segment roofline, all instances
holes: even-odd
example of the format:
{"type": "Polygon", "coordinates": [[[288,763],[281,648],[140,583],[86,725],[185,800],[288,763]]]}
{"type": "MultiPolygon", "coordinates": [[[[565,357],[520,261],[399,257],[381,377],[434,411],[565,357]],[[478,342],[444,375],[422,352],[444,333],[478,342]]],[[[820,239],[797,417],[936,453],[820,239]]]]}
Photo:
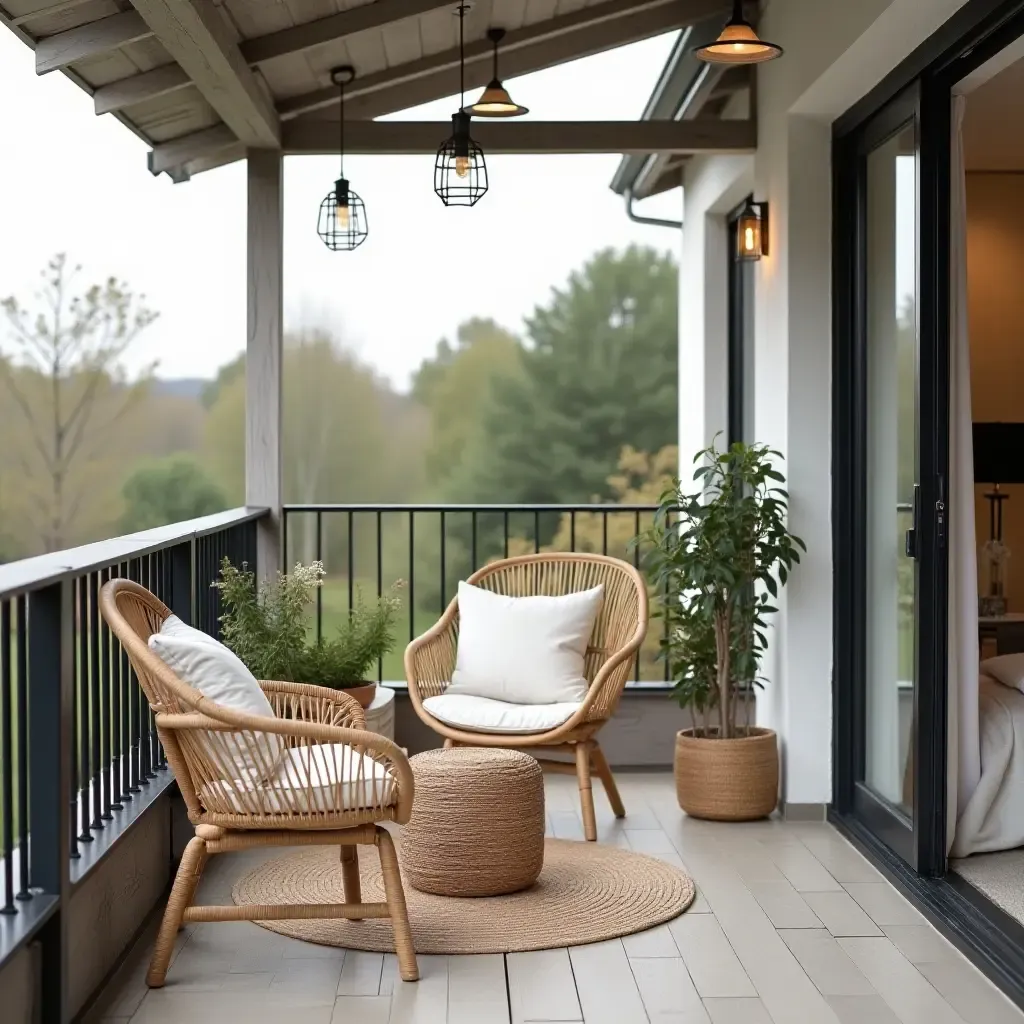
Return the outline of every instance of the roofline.
{"type": "MultiPolygon", "coordinates": [[[[697,113],[699,109],[690,109],[700,90],[700,86],[709,73],[710,66],[698,60],[692,53],[695,48],[714,40],[722,29],[723,17],[717,16],[694,24],[682,30],[662,70],[641,116],[641,120],[665,119],[680,120],[697,113]]],[[[633,191],[652,155],[631,154],[623,157],[610,183],[610,188],[617,194],[624,195],[633,191]]]]}

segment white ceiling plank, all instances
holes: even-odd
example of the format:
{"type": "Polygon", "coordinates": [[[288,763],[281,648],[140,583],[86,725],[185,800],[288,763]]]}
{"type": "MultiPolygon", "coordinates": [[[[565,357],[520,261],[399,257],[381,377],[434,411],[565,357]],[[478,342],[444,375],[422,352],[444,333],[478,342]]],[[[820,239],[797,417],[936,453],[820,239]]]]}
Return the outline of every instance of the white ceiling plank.
{"type": "Polygon", "coordinates": [[[36,73],[40,75],[63,68],[77,61],[106,52],[126,44],[152,35],[151,29],[136,11],[126,11],[66,31],[42,38],[36,43],[35,52],[36,73]]]}
{"type": "Polygon", "coordinates": [[[352,34],[382,27],[387,24],[407,18],[412,18],[430,11],[453,6],[452,0],[377,0],[330,16],[265,35],[243,41],[240,48],[246,60],[255,64],[288,54],[302,51],[352,34]]]}
{"type": "Polygon", "coordinates": [[[192,80],[178,64],[169,64],[148,72],[110,83],[97,89],[93,95],[95,112],[98,115],[123,109],[137,103],[189,86],[192,80]]]}
{"type": "Polygon", "coordinates": [[[261,86],[241,55],[227,25],[219,11],[209,0],[133,0],[134,5],[169,53],[179,64],[241,142],[255,148],[274,148],[279,144],[280,130],[277,114],[261,86]]]}
{"type": "MultiPolygon", "coordinates": [[[[756,123],[749,120],[696,119],[690,121],[558,122],[528,121],[474,122],[471,135],[487,154],[673,153],[677,154],[718,153],[752,153],[756,147],[756,123]]],[[[451,130],[449,122],[395,121],[358,121],[346,123],[345,136],[346,153],[396,155],[434,153],[451,130]]],[[[322,120],[297,120],[284,125],[282,143],[286,155],[328,155],[337,151],[337,122],[322,120]]]]}
{"type": "MultiPolygon", "coordinates": [[[[544,23],[509,32],[501,45],[501,73],[506,79],[644,39],[725,10],[725,0],[609,0],[605,2],[544,23]]],[[[365,119],[438,99],[458,91],[459,49],[455,47],[375,74],[360,76],[346,91],[346,103],[351,102],[350,117],[365,119]]],[[[492,43],[479,38],[465,46],[467,90],[478,88],[490,80],[492,43]]],[[[338,91],[331,87],[281,100],[277,108],[284,121],[335,103],[338,91]]]]}

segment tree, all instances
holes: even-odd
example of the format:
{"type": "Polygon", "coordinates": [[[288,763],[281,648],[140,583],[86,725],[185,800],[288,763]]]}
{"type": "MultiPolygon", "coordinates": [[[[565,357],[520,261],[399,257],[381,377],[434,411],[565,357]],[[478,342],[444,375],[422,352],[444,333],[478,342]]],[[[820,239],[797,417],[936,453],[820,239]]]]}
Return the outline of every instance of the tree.
{"type": "Polygon", "coordinates": [[[185,455],[177,455],[140,467],[126,480],[122,490],[125,508],[121,523],[122,530],[127,533],[140,531],[219,512],[228,506],[223,493],[193,458],[185,455]]]}
{"type": "Polygon", "coordinates": [[[521,345],[515,336],[490,319],[474,318],[459,325],[455,346],[446,339],[439,341],[434,358],[422,363],[413,380],[412,396],[426,408],[431,417],[431,443],[426,456],[427,475],[435,491],[453,497],[448,492],[463,486],[466,472],[465,460],[475,438],[483,428],[483,419],[492,399],[493,388],[496,381],[518,377],[521,373],[521,345]]]}
{"type": "Polygon", "coordinates": [[[145,383],[127,384],[120,361],[128,347],[157,316],[121,282],[114,278],[77,292],[74,285],[81,268],[69,269],[65,254],[55,255],[41,275],[43,284],[31,309],[21,305],[13,295],[0,302],[10,331],[11,359],[0,360],[0,379],[19,414],[28,442],[18,450],[26,478],[32,483],[28,494],[35,507],[34,519],[41,520],[42,544],[47,551],[62,548],[95,487],[90,477],[90,465],[100,460],[103,446],[117,424],[145,392],[145,383]]]}
{"type": "Polygon", "coordinates": [[[677,428],[677,265],[670,256],[636,246],[619,253],[608,249],[596,255],[527,320],[528,343],[521,352],[522,373],[496,379],[481,429],[466,455],[467,473],[457,481],[461,493],[445,495],[456,500],[513,503],[577,503],[612,495],[607,479],[614,475],[621,450],[628,445],[643,451],[658,451],[675,440],[677,428]]]}

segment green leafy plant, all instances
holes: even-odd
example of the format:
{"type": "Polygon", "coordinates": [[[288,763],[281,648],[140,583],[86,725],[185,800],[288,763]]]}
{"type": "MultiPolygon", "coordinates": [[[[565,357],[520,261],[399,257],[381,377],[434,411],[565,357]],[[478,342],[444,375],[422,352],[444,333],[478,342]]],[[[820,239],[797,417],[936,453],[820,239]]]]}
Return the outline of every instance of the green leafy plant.
{"type": "Polygon", "coordinates": [[[750,724],[738,725],[740,707],[748,708],[751,688],[762,685],[757,672],[767,644],[767,617],[777,610],[773,603],[806,545],[786,527],[788,500],[784,477],[775,467],[782,455],[764,446],[736,443],[723,453],[713,444],[695,455],[695,490],[684,490],[678,479],[663,493],[652,527],[638,538],[650,546],[645,558],[645,570],[654,589],[665,597],[662,614],[666,619],[661,656],[668,660],[678,702],[691,711],[694,735],[729,739],[745,733],[750,724]],[[711,724],[717,709],[717,726],[711,724]]]}
{"type": "Polygon", "coordinates": [[[325,576],[322,563],[297,564],[291,574],[280,573],[257,586],[254,574],[243,564],[240,569],[224,558],[219,579],[212,584],[221,591],[223,612],[220,618],[224,643],[241,659],[257,678],[307,683],[339,689],[363,684],[373,663],[391,651],[395,642],[394,628],[402,604],[397,592],[401,582],[373,602],[364,602],[358,594],[348,617],[333,638],[311,638],[308,611],[325,576]]]}

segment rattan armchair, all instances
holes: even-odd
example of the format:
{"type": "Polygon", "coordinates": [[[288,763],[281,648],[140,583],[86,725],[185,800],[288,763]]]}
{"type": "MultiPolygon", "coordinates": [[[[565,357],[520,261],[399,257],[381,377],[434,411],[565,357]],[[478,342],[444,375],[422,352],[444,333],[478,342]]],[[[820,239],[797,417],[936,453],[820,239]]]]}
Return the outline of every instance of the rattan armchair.
{"type": "Polygon", "coordinates": [[[528,734],[471,731],[442,722],[423,706],[426,699],[444,694],[455,666],[459,619],[457,598],[451,602],[437,624],[406,647],[405,668],[411,701],[421,720],[445,738],[445,745],[510,747],[534,752],[537,748],[572,755],[574,762],[537,758],[545,769],[577,775],[586,840],[596,841],[597,833],[591,776],[600,778],[616,818],[626,815],[612,772],[595,735],[613,715],[648,627],[648,593],[643,578],[631,564],[608,556],[580,553],[529,555],[494,561],[469,576],[468,583],[508,596],[561,595],[604,585],[604,600],[585,655],[585,675],[590,687],[578,710],[555,728],[528,734]]]}
{"type": "Polygon", "coordinates": [[[279,682],[260,682],[277,717],[250,715],[218,705],[178,678],[147,646],[171,611],[148,590],[131,581],[116,578],[102,587],[100,612],[126,652],[153,711],[158,734],[196,830],[184,851],[159,931],[146,982],[152,987],[163,986],[176,934],[183,922],[333,918],[363,919],[388,917],[392,921],[401,977],[410,982],[419,977],[394,843],[379,821],[407,822],[413,804],[413,776],[405,753],[384,737],[365,731],[364,711],[353,698],[326,688],[279,682]],[[210,855],[265,846],[338,845],[345,903],[314,905],[199,906],[191,903],[210,855]],[[357,844],[376,845],[380,856],[386,903],[362,903],[357,852],[357,844]],[[252,775],[238,769],[240,756],[258,765],[277,755],[286,769],[252,775]]]}

